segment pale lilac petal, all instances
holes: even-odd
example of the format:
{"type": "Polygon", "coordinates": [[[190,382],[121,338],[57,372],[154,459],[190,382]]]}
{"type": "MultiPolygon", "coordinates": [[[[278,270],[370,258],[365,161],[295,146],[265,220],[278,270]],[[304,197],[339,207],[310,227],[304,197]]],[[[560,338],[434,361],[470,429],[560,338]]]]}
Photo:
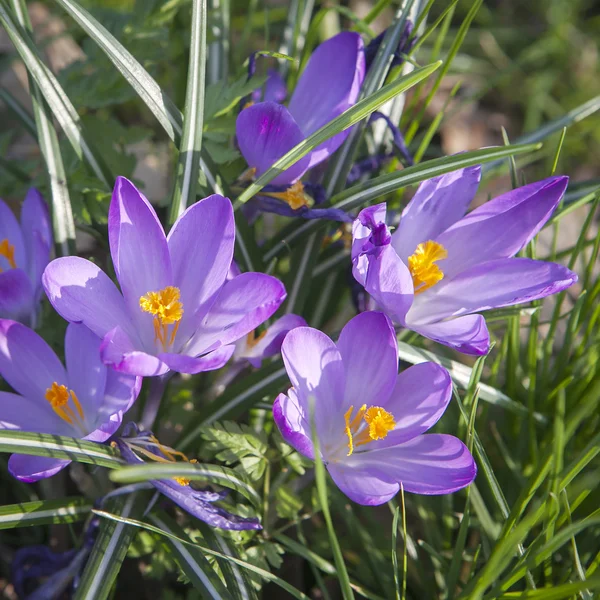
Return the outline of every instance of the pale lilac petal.
{"type": "Polygon", "coordinates": [[[476,355],[484,355],[488,353],[490,345],[489,335],[484,317],[480,315],[467,315],[445,321],[423,324],[414,324],[409,322],[406,326],[421,335],[439,343],[450,347],[462,353],[476,355]]]}
{"type": "Polygon", "coordinates": [[[285,289],[282,283],[274,277],[260,273],[244,273],[226,282],[206,317],[187,347],[182,351],[187,355],[194,357],[221,346],[231,344],[246,335],[260,325],[276,311],[286,297],[285,289]]]}
{"type": "MultiPolygon", "coordinates": [[[[273,102],[262,102],[249,107],[241,111],[237,118],[236,125],[236,134],[239,147],[241,152],[249,166],[256,169],[256,175],[260,176],[266,171],[280,158],[305,138],[297,123],[285,107],[273,102]]],[[[270,182],[274,185],[281,185],[294,182],[304,174],[310,163],[310,154],[299,160],[287,170],[281,173],[270,182]]]]}
{"type": "MultiPolygon", "coordinates": [[[[405,492],[429,495],[448,494],[464,488],[475,479],[477,468],[473,458],[466,447],[458,438],[443,434],[425,434],[399,445],[382,449],[355,453],[343,461],[341,470],[345,476],[344,484],[349,487],[353,494],[352,499],[361,504],[376,505],[387,501],[391,497],[394,481],[398,492],[401,483],[405,492]],[[377,479],[382,483],[379,487],[377,479]]],[[[336,481],[338,467],[330,464],[328,469],[336,481]]]]}
{"type": "Polygon", "coordinates": [[[104,395],[97,414],[97,423],[104,423],[110,420],[113,415],[127,412],[137,398],[141,388],[142,378],[119,372],[111,368],[107,372],[104,395]]]}
{"type": "Polygon", "coordinates": [[[36,291],[41,290],[41,278],[44,270],[49,261],[53,238],[49,212],[47,206],[38,190],[31,188],[28,192],[22,206],[20,220],[27,258],[27,272],[36,291]]]}
{"type": "Polygon", "coordinates": [[[14,319],[24,323],[29,323],[35,308],[34,291],[29,278],[24,270],[19,268],[0,272],[0,318],[14,319]]]}
{"type": "Polygon", "coordinates": [[[47,295],[55,310],[67,321],[84,324],[100,337],[118,325],[139,345],[141,344],[130,319],[123,298],[114,284],[100,268],[91,262],[79,257],[64,257],[53,260],[46,268],[42,280],[47,295]]]}
{"type": "MultiPolygon", "coordinates": [[[[26,254],[24,242],[21,228],[17,219],[12,211],[4,201],[0,199],[0,242],[6,239],[10,244],[14,246],[14,259],[17,267],[26,269],[27,265],[26,254]]],[[[5,271],[12,268],[8,261],[4,256],[0,256],[0,270],[5,271]]]]}
{"type": "Polygon", "coordinates": [[[398,445],[414,438],[430,429],[440,418],[445,411],[452,397],[452,381],[446,369],[434,363],[426,362],[408,368],[397,376],[394,389],[388,401],[380,405],[393,415],[396,422],[394,430],[389,433],[385,439],[372,441],[368,445],[369,450],[398,445]]]}
{"type": "Polygon", "coordinates": [[[568,177],[551,177],[551,178],[515,189],[494,199],[471,212],[435,239],[447,249],[448,257],[438,263],[447,279],[451,279],[460,272],[484,262],[513,256],[537,234],[552,214],[564,194],[568,181],[568,177]]]}
{"type": "Polygon", "coordinates": [[[266,102],[275,102],[281,104],[285,99],[287,95],[287,91],[286,84],[282,76],[275,70],[269,68],[268,73],[268,77],[265,86],[263,100],[266,102]]]}
{"type": "Polygon", "coordinates": [[[23,396],[41,404],[47,404],[45,397],[46,390],[55,382],[60,385],[67,385],[68,381],[64,367],[48,344],[32,330],[17,322],[6,320],[0,320],[0,374],[13,389],[23,396]]]}
{"type": "Polygon", "coordinates": [[[166,364],[161,361],[158,357],[136,350],[127,334],[120,327],[116,327],[103,337],[102,343],[100,348],[101,358],[105,364],[120,372],[131,375],[142,376],[152,376],[161,375],[165,373],[169,370],[166,364]]]}
{"type": "Polygon", "coordinates": [[[254,334],[250,334],[246,339],[243,339],[236,345],[235,360],[243,358],[249,361],[256,368],[260,367],[262,360],[266,359],[279,353],[284,339],[288,332],[297,327],[307,326],[306,320],[298,315],[292,314],[286,314],[274,322],[265,332],[258,342],[248,342],[251,336],[254,341],[254,334]],[[238,350],[237,345],[242,347],[238,350]]]}
{"type": "Polygon", "coordinates": [[[564,290],[577,281],[577,275],[565,267],[555,263],[533,260],[526,258],[506,258],[483,263],[461,273],[452,280],[438,284],[423,302],[415,302],[409,318],[419,321],[427,319],[441,319],[451,316],[457,316],[529,302],[564,290]]]}
{"type": "Polygon", "coordinates": [[[480,165],[459,170],[436,177],[421,183],[417,191],[402,213],[402,217],[399,225],[392,237],[392,244],[402,260],[406,263],[409,256],[413,254],[418,244],[431,240],[435,240],[439,235],[464,216],[477,191],[481,176],[481,170],[480,165]]]}
{"type": "Polygon", "coordinates": [[[364,404],[380,406],[385,405],[395,385],[398,371],[398,352],[395,332],[389,319],[382,312],[365,312],[358,315],[348,322],[342,330],[337,343],[337,347],[342,358],[345,374],[345,390],[344,405],[353,406],[357,409],[364,404]]]}
{"type": "Polygon", "coordinates": [[[194,357],[178,354],[163,353],[158,355],[159,359],[163,361],[171,370],[182,373],[193,374],[220,369],[226,364],[233,354],[235,347],[231,345],[221,347],[214,351],[199,357],[194,357]]]}
{"type": "MultiPolygon", "coordinates": [[[[284,340],[281,351],[285,367],[297,397],[297,405],[310,422],[311,403],[314,402],[314,417],[319,438],[335,446],[345,437],[343,416],[348,407],[344,404],[345,374],[341,354],[333,341],[319,330],[308,327],[299,327],[290,331],[284,340]]],[[[322,448],[323,453],[327,452],[327,448],[322,448]]]]}
{"type": "Polygon", "coordinates": [[[73,435],[70,425],[56,415],[47,401],[34,400],[17,394],[0,391],[0,429],[11,429],[58,435],[73,435]]]}
{"type": "Polygon", "coordinates": [[[95,425],[97,414],[103,400],[107,376],[107,367],[103,364],[100,354],[100,348],[102,340],[84,325],[71,323],[67,328],[65,339],[65,360],[68,378],[68,388],[75,392],[85,415],[85,422],[89,430],[95,425]]]}
{"type": "Polygon", "coordinates": [[[314,450],[310,433],[310,425],[305,415],[297,404],[296,399],[293,395],[287,396],[284,394],[279,394],[274,403],[273,408],[273,418],[283,437],[286,442],[303,455],[314,460],[314,450]]]}
{"type": "MultiPolygon", "coordinates": [[[[310,135],[354,105],[358,97],[365,73],[364,47],[360,35],[354,32],[342,32],[321,44],[312,54],[297,84],[289,104],[289,109],[305,137],[310,135]]],[[[351,131],[347,129],[317,147],[310,155],[310,168],[327,158],[339,147],[351,131]]]]}
{"type": "Polygon", "coordinates": [[[26,483],[33,483],[52,476],[59,472],[71,463],[71,460],[18,454],[12,454],[8,462],[8,470],[15,478],[26,483]]]}
{"type": "Polygon", "coordinates": [[[147,348],[152,345],[154,336],[152,322],[152,316],[142,311],[139,305],[140,298],[149,292],[161,290],[172,284],[171,266],[166,238],[161,224],[154,210],[148,201],[129,180],[119,176],[116,181],[109,210],[108,225],[109,240],[114,267],[131,317],[135,320],[141,338],[147,348]]]}
{"type": "Polygon", "coordinates": [[[356,466],[350,467],[343,462],[335,463],[331,462],[326,466],[334,482],[347,497],[358,504],[371,506],[380,505],[386,503],[398,493],[400,486],[392,477],[388,477],[383,471],[373,469],[370,465],[364,467],[356,466]]]}
{"type": "Polygon", "coordinates": [[[174,347],[178,347],[178,340],[188,340],[207,311],[224,283],[232,260],[235,238],[235,227],[232,206],[230,200],[219,195],[213,195],[190,206],[175,223],[167,238],[171,261],[174,285],[180,289],[184,312],[179,327],[174,347]]]}
{"type": "Polygon", "coordinates": [[[117,412],[104,421],[99,423],[97,428],[83,438],[84,440],[98,443],[102,443],[109,439],[119,428],[122,422],[122,412],[117,412]]]}

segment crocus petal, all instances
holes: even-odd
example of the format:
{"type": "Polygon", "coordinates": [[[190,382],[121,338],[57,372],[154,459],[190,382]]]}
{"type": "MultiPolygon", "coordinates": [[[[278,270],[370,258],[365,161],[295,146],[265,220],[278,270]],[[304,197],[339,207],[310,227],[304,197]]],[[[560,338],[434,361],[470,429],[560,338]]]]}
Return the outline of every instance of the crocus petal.
{"type": "Polygon", "coordinates": [[[238,354],[236,348],[236,358],[245,358],[255,367],[260,367],[262,360],[276,354],[280,351],[283,340],[289,331],[297,327],[306,326],[306,321],[298,315],[292,314],[286,314],[272,324],[265,332],[258,342],[247,343],[247,340],[242,340],[243,350],[238,354]]]}
{"type": "Polygon", "coordinates": [[[8,462],[8,470],[15,478],[26,483],[33,483],[52,476],[60,471],[70,464],[71,460],[16,454],[12,454],[8,462]]]}
{"type": "Polygon", "coordinates": [[[42,402],[8,392],[0,392],[0,429],[11,429],[58,435],[73,435],[70,425],[56,415],[47,401],[42,402]]]}
{"type": "Polygon", "coordinates": [[[392,237],[392,243],[401,259],[406,263],[409,256],[413,254],[418,244],[434,239],[464,216],[477,191],[481,176],[481,170],[480,165],[459,170],[430,179],[421,183],[417,191],[402,213],[402,217],[399,225],[392,237]]]}
{"type": "Polygon", "coordinates": [[[362,404],[384,406],[394,388],[398,370],[398,353],[395,332],[389,319],[382,312],[364,312],[351,319],[341,331],[337,344],[343,362],[345,373],[345,389],[344,402],[346,406],[354,406],[357,410],[362,404]]]}
{"type": "Polygon", "coordinates": [[[329,442],[334,445],[345,436],[343,414],[347,408],[344,403],[345,375],[341,354],[333,341],[319,330],[308,327],[299,327],[288,333],[282,345],[282,355],[286,370],[297,395],[297,405],[310,422],[311,404],[314,400],[314,417],[318,435],[320,440],[329,442]]]}
{"type": "Polygon", "coordinates": [[[440,319],[450,316],[456,316],[519,304],[542,298],[561,291],[569,287],[577,281],[577,275],[565,267],[555,263],[533,260],[526,258],[506,258],[480,264],[460,274],[450,281],[439,284],[423,302],[415,302],[410,313],[410,318],[416,321],[427,319],[440,319]]]}
{"type": "Polygon", "coordinates": [[[108,368],[104,393],[101,404],[98,409],[97,423],[103,423],[109,420],[111,416],[120,412],[125,413],[132,405],[137,398],[141,388],[142,378],[133,376],[108,368]]]}
{"type": "Polygon", "coordinates": [[[47,295],[55,310],[67,321],[84,324],[100,337],[119,325],[131,338],[141,344],[127,312],[124,300],[114,284],[100,268],[91,262],[79,257],[64,257],[53,260],[45,269],[42,280],[47,295]]]}
{"type": "Polygon", "coordinates": [[[109,240],[114,267],[131,317],[136,321],[143,342],[149,347],[153,344],[152,316],[142,311],[139,305],[140,298],[151,291],[159,291],[172,284],[171,267],[168,248],[163,228],[154,210],[148,201],[129,180],[119,176],[116,181],[109,210],[108,223],[109,240]]]}
{"type": "Polygon", "coordinates": [[[177,338],[187,341],[197,326],[198,322],[206,313],[225,281],[233,256],[235,229],[232,205],[230,200],[219,195],[213,195],[190,206],[175,223],[167,238],[173,274],[173,284],[179,288],[184,311],[179,326],[177,338]]]}
{"type": "Polygon", "coordinates": [[[190,342],[183,352],[190,356],[198,356],[203,353],[233,343],[260,325],[276,311],[286,297],[285,289],[282,283],[273,277],[260,273],[244,273],[226,282],[205,319],[190,342]]]}
{"type": "Polygon", "coordinates": [[[457,438],[443,434],[425,434],[399,445],[383,449],[356,453],[349,457],[340,465],[328,465],[328,469],[338,484],[336,477],[341,471],[345,476],[343,483],[347,488],[339,487],[359,504],[378,505],[390,499],[394,481],[398,492],[401,483],[405,491],[420,494],[435,495],[452,493],[469,485],[475,478],[477,471],[476,465],[466,446],[457,438]],[[378,479],[381,483],[381,488],[377,483],[378,479]]]}
{"type": "Polygon", "coordinates": [[[107,376],[107,369],[100,358],[100,348],[102,340],[84,325],[71,323],[67,328],[65,339],[65,360],[69,381],[68,388],[75,392],[85,415],[85,421],[89,428],[95,425],[97,413],[103,399],[107,376]]]}
{"type": "Polygon", "coordinates": [[[19,268],[0,272],[0,317],[17,320],[28,324],[35,308],[34,291],[30,280],[25,271],[19,268]]]}
{"type": "MultiPolygon", "coordinates": [[[[262,102],[249,107],[241,111],[237,118],[236,125],[236,134],[239,148],[249,166],[256,169],[256,175],[260,176],[266,171],[280,158],[305,138],[297,123],[285,107],[273,102],[262,102]]],[[[270,184],[291,184],[302,176],[308,168],[311,155],[307,155],[272,180],[270,184]]]]}
{"type": "Polygon", "coordinates": [[[286,84],[282,76],[275,70],[269,68],[268,75],[265,87],[263,99],[266,102],[275,102],[281,104],[285,99],[287,95],[287,91],[286,84]]]}
{"type": "Polygon", "coordinates": [[[425,337],[454,349],[462,353],[474,355],[484,355],[488,353],[490,345],[489,335],[484,317],[480,315],[467,315],[445,321],[423,324],[416,324],[408,323],[407,327],[425,337]]]}
{"type": "Polygon", "coordinates": [[[214,351],[199,357],[193,357],[184,355],[167,353],[159,354],[159,359],[163,361],[171,370],[182,373],[193,374],[220,369],[226,364],[233,354],[235,347],[231,345],[221,347],[214,351]]]}
{"type": "Polygon", "coordinates": [[[276,399],[273,406],[273,418],[285,441],[300,453],[309,458],[314,459],[314,450],[310,435],[310,426],[305,415],[297,403],[296,398],[293,394],[293,390],[290,390],[287,397],[285,394],[280,394],[276,399]]]}
{"type": "MultiPolygon", "coordinates": [[[[27,264],[25,248],[22,232],[18,221],[13,212],[4,201],[0,199],[0,242],[6,239],[14,248],[14,259],[17,267],[22,268],[26,268],[27,264]]],[[[0,268],[4,271],[13,268],[4,256],[0,256],[0,268]]]]}
{"type": "Polygon", "coordinates": [[[100,353],[102,361],[107,365],[120,372],[138,376],[152,376],[161,375],[165,373],[169,370],[166,364],[157,357],[135,349],[130,339],[124,331],[119,327],[114,327],[103,339],[100,348],[100,353]]]}
{"type": "MultiPolygon", "coordinates": [[[[356,102],[365,74],[364,45],[359,34],[352,32],[342,32],[321,44],[312,54],[297,84],[289,104],[289,110],[299,125],[304,136],[308,136],[341,114],[356,102]]],[[[340,146],[351,131],[347,129],[317,147],[310,155],[310,168],[329,157],[340,146]]]]}
{"type": "Polygon", "coordinates": [[[448,257],[438,263],[447,279],[451,279],[459,273],[469,268],[487,261],[513,256],[537,234],[553,212],[565,192],[568,181],[568,177],[551,177],[551,178],[515,189],[494,199],[471,212],[435,239],[447,249],[448,257]]]}
{"type": "Polygon", "coordinates": [[[64,367],[48,344],[32,330],[19,323],[8,320],[0,320],[0,373],[13,389],[23,396],[42,405],[48,405],[45,395],[47,389],[55,382],[65,386],[68,382],[64,367]]]}
{"type": "Polygon", "coordinates": [[[381,405],[394,416],[396,423],[395,428],[383,439],[370,442],[368,446],[369,450],[398,445],[414,438],[430,429],[444,413],[452,396],[452,381],[446,369],[434,363],[426,362],[408,368],[397,376],[394,389],[388,401],[381,405]]]}
{"type": "Polygon", "coordinates": [[[102,443],[109,439],[119,428],[122,422],[122,413],[118,411],[118,413],[111,415],[108,419],[101,423],[99,425],[94,431],[84,437],[84,440],[98,443],[102,443]]]}
{"type": "Polygon", "coordinates": [[[38,190],[31,188],[28,192],[22,206],[21,213],[21,225],[25,248],[28,259],[27,272],[34,286],[40,289],[42,273],[49,261],[52,244],[52,235],[49,212],[47,206],[38,190]]]}

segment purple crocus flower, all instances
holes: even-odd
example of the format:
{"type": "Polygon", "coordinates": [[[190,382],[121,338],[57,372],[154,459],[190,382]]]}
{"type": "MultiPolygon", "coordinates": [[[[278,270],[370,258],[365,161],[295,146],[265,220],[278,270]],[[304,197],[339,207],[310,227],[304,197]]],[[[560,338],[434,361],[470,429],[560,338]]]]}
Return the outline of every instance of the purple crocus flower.
{"type": "Polygon", "coordinates": [[[14,319],[32,326],[36,324],[38,308],[42,292],[41,279],[43,271],[49,261],[52,244],[52,236],[48,209],[41,195],[35,188],[31,188],[28,192],[21,208],[20,224],[4,201],[0,200],[0,317],[14,319]]]}
{"type": "MultiPolygon", "coordinates": [[[[69,324],[65,338],[66,369],[48,344],[32,330],[14,321],[0,319],[0,374],[17,393],[0,392],[0,428],[74,437],[96,442],[104,442],[119,428],[124,414],[137,397],[141,384],[141,378],[119,373],[105,366],[100,359],[101,340],[83,325],[69,324]]],[[[17,479],[30,483],[53,475],[68,465],[71,460],[14,454],[9,458],[8,469],[17,479]]]]}
{"type": "MultiPolygon", "coordinates": [[[[239,147],[249,166],[260,176],[278,159],[307,137],[345,111],[356,102],[365,75],[365,63],[363,41],[357,33],[342,32],[323,43],[314,51],[296,86],[287,108],[277,102],[267,101],[255,104],[242,110],[237,119],[236,132],[239,147]]],[[[330,156],[350,134],[348,129],[323,143],[288,169],[277,176],[271,183],[275,185],[290,185],[297,181],[305,172],[330,156]]]]}
{"type": "Polygon", "coordinates": [[[249,333],[249,335],[235,343],[234,360],[245,361],[249,362],[252,366],[257,368],[261,366],[262,360],[269,358],[279,353],[284,339],[288,332],[298,327],[307,326],[306,321],[301,316],[293,314],[286,314],[280,318],[258,335],[254,332],[249,333]]]}
{"type": "Polygon", "coordinates": [[[386,224],[386,205],[381,204],[362,210],[354,224],[352,255],[354,277],[374,299],[378,306],[397,323],[426,337],[467,354],[486,355],[490,345],[485,319],[477,312],[529,302],[564,290],[577,281],[577,275],[560,264],[514,257],[541,229],[550,217],[564,194],[568,177],[553,177],[515,189],[488,202],[464,216],[476,192],[480,178],[480,167],[471,167],[425,181],[404,210],[398,227],[392,236],[386,224]]]}
{"type": "Polygon", "coordinates": [[[233,256],[235,229],[231,200],[218,195],[213,195],[189,207],[177,221],[167,237],[152,206],[130,181],[119,176],[115,186],[109,212],[109,240],[113,262],[122,293],[98,266],[80,257],[59,258],[50,263],[44,272],[43,283],[48,296],[55,309],[68,321],[84,323],[102,339],[102,357],[104,362],[123,372],[143,376],[161,375],[170,370],[191,374],[221,368],[234,352],[233,343],[253,330],[273,314],[285,298],[285,289],[279,280],[261,273],[245,273],[225,281],[233,256]]]}
{"type": "MultiPolygon", "coordinates": [[[[231,530],[258,530],[262,528],[258,519],[250,517],[242,517],[233,514],[214,504],[225,499],[227,495],[227,491],[217,492],[209,490],[200,490],[192,488],[188,479],[182,477],[178,477],[171,480],[151,480],[150,483],[161,493],[169,498],[184,510],[190,514],[214,527],[231,530]]],[[[159,443],[151,432],[141,432],[132,424],[125,433],[134,437],[118,438],[115,442],[123,458],[127,463],[135,465],[145,462],[133,451],[141,452],[150,459],[161,462],[174,462],[177,455],[182,456],[187,462],[187,457],[159,443]]]]}
{"type": "Polygon", "coordinates": [[[273,409],[274,418],[285,440],[303,455],[314,459],[314,448],[311,439],[311,416],[314,420],[322,458],[336,485],[351,499],[360,504],[377,505],[387,502],[403,487],[405,491],[422,494],[447,494],[463,488],[475,480],[476,465],[466,446],[456,437],[443,434],[423,434],[433,426],[443,414],[451,398],[452,386],[450,376],[444,368],[434,363],[421,363],[398,374],[397,340],[390,320],[382,313],[373,311],[360,314],[345,325],[336,344],[321,331],[307,327],[296,328],[287,335],[282,346],[282,357],[293,387],[276,398],[273,409]]]}

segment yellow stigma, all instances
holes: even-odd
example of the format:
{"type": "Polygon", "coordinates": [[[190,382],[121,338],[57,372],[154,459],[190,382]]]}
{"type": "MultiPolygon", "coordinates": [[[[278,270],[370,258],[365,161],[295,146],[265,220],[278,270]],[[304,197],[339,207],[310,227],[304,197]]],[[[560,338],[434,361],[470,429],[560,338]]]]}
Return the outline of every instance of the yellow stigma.
{"type": "Polygon", "coordinates": [[[184,486],[185,486],[189,485],[191,480],[187,478],[183,477],[175,477],[173,478],[179,485],[184,486]]]}
{"type": "Polygon", "coordinates": [[[345,422],[345,432],[348,438],[348,456],[352,455],[355,447],[365,444],[373,440],[384,439],[391,430],[393,430],[396,424],[393,415],[382,408],[377,406],[372,406],[367,409],[367,405],[363,404],[358,411],[356,415],[352,418],[354,406],[350,407],[344,416],[345,422]]]}
{"type": "Polygon", "coordinates": [[[442,245],[436,242],[430,240],[418,245],[415,251],[408,259],[408,264],[414,285],[414,293],[419,294],[430,288],[443,279],[444,275],[441,269],[435,263],[440,260],[447,258],[447,251],[442,245]]]}
{"type": "Polygon", "coordinates": [[[74,391],[69,389],[64,385],[60,385],[54,381],[51,386],[46,390],[45,397],[50,404],[57,415],[66,422],[77,427],[86,432],[84,422],[85,416],[81,405],[74,391]],[[77,412],[77,415],[68,403],[71,400],[77,412]]]}
{"type": "Polygon", "coordinates": [[[297,181],[283,192],[261,192],[261,195],[268,196],[282,200],[288,204],[291,208],[295,210],[305,206],[309,206],[309,199],[305,193],[303,184],[299,181],[297,181]]]}
{"type": "Polygon", "coordinates": [[[251,331],[247,336],[246,343],[249,348],[253,348],[263,339],[267,332],[266,328],[264,331],[257,335],[256,334],[256,330],[251,331]]]}
{"type": "Polygon", "coordinates": [[[154,315],[153,325],[154,323],[155,341],[159,341],[162,347],[165,351],[173,344],[183,313],[183,305],[180,301],[180,289],[174,286],[168,286],[161,290],[149,292],[140,298],[140,306],[143,311],[154,315]],[[169,336],[168,327],[175,324],[169,336]]]}
{"type": "MultiPolygon", "coordinates": [[[[16,264],[14,257],[14,253],[15,249],[13,245],[7,239],[3,239],[0,243],[0,256],[3,256],[7,260],[9,264],[11,269],[17,269],[16,264]]],[[[2,269],[0,269],[0,272],[2,272],[2,269]]]]}

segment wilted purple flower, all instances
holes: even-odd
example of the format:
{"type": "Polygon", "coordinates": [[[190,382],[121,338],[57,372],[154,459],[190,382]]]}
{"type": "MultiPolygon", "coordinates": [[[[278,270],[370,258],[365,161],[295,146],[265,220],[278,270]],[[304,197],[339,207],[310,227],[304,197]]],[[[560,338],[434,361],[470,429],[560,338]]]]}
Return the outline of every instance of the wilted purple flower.
{"type": "MultiPolygon", "coordinates": [[[[417,37],[411,37],[413,26],[412,22],[407,19],[394,54],[392,56],[392,60],[389,67],[390,68],[402,65],[405,59],[405,55],[409,54],[417,41],[417,37]]],[[[371,40],[365,49],[365,54],[366,70],[369,70],[375,58],[383,40],[388,30],[387,29],[371,40]]]]}
{"type": "Polygon", "coordinates": [[[48,296],[55,309],[70,322],[82,322],[102,338],[102,359],[119,371],[140,375],[161,375],[170,370],[186,373],[195,373],[222,368],[234,351],[233,343],[253,330],[273,314],[285,298],[284,286],[277,279],[261,273],[245,273],[225,281],[233,256],[235,229],[232,205],[229,199],[215,194],[189,207],[177,221],[167,237],[151,205],[129,180],[119,177],[115,186],[109,212],[109,240],[113,262],[122,293],[99,267],[87,260],[77,257],[59,258],[50,263],[44,272],[43,283],[48,296]]]}
{"type": "MultiPolygon", "coordinates": [[[[364,78],[365,64],[363,42],[358,33],[342,32],[323,43],[314,51],[296,86],[287,108],[277,102],[267,101],[255,104],[242,110],[237,119],[236,131],[239,147],[248,164],[260,176],[275,162],[300,142],[352,106],[356,101],[364,78]]],[[[275,185],[290,185],[299,179],[305,172],[330,156],[343,142],[350,133],[348,129],[323,143],[288,169],[277,176],[271,183],[275,185]]]]}
{"type": "Polygon", "coordinates": [[[35,188],[30,188],[22,205],[20,224],[4,201],[0,200],[0,317],[14,319],[32,326],[36,324],[38,308],[42,292],[41,279],[43,271],[49,261],[52,244],[52,235],[47,206],[40,194],[35,188]]]}
{"type": "Polygon", "coordinates": [[[280,318],[258,335],[254,332],[249,333],[246,337],[241,339],[236,342],[233,356],[234,360],[241,360],[248,361],[252,366],[257,368],[261,366],[262,360],[271,357],[280,352],[281,346],[284,339],[288,332],[297,327],[306,326],[306,321],[300,316],[293,314],[286,314],[280,318]]]}
{"type": "MultiPolygon", "coordinates": [[[[232,514],[214,503],[226,499],[227,492],[216,492],[208,490],[198,490],[191,487],[189,479],[178,477],[171,480],[151,480],[150,483],[160,492],[169,498],[184,510],[190,514],[214,527],[232,530],[256,530],[262,528],[257,518],[247,518],[232,514]]],[[[139,432],[134,426],[129,429],[128,435],[134,433],[136,437],[118,438],[116,444],[124,460],[130,464],[139,464],[144,462],[134,451],[139,452],[151,459],[161,462],[175,462],[175,456],[180,456],[187,462],[187,457],[181,453],[160,444],[151,432],[139,432]]]]}
{"type": "MultiPolygon", "coordinates": [[[[75,437],[94,442],[105,442],[121,425],[123,413],[127,411],[137,397],[141,384],[141,378],[119,373],[105,366],[100,359],[101,340],[83,325],[72,324],[68,326],[65,338],[66,369],[46,342],[32,330],[19,323],[8,320],[0,320],[0,374],[17,393],[0,392],[0,429],[10,429],[75,437]]],[[[68,465],[71,460],[14,454],[9,458],[8,469],[17,479],[30,483],[53,475],[68,465]]]]}
{"type": "Polygon", "coordinates": [[[443,434],[423,434],[439,420],[451,399],[452,383],[446,369],[434,363],[422,363],[398,374],[397,342],[392,324],[382,312],[361,313],[345,325],[336,344],[320,331],[306,327],[296,328],[287,335],[282,346],[282,356],[293,387],[276,399],[273,409],[274,418],[285,440],[303,455],[314,459],[314,448],[311,439],[311,417],[314,421],[322,458],[336,485],[350,498],[359,504],[374,505],[385,503],[399,491],[401,484],[405,491],[422,494],[444,494],[453,492],[470,484],[476,476],[476,465],[466,446],[457,438],[443,434]]]}
{"type": "Polygon", "coordinates": [[[577,275],[565,267],[554,263],[514,257],[540,230],[552,214],[563,195],[568,181],[568,177],[552,177],[508,192],[464,215],[477,189],[480,178],[480,167],[471,167],[425,181],[403,212],[399,226],[392,236],[385,223],[386,206],[381,204],[362,210],[354,224],[352,256],[354,277],[374,299],[378,306],[396,322],[426,337],[467,354],[486,354],[489,349],[489,335],[483,316],[473,313],[532,301],[566,289],[577,281],[577,275]]]}

